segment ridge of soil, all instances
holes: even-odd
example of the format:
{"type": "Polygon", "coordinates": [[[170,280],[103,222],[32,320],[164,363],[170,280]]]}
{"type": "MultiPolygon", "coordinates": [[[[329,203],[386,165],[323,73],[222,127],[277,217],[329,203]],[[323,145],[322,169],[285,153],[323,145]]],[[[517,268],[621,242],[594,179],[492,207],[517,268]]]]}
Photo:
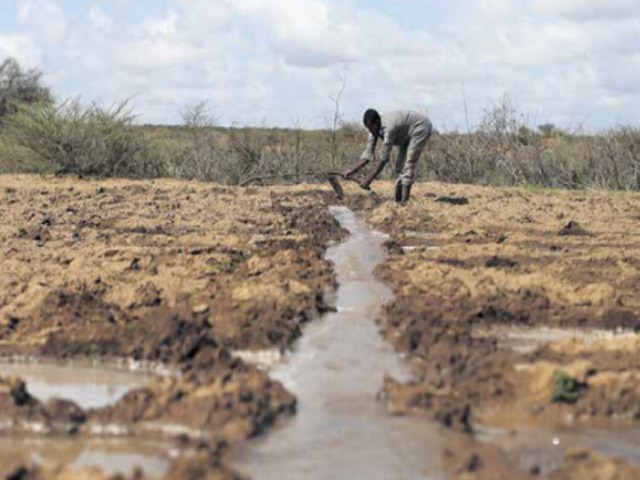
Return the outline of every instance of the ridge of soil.
{"type": "MultiPolygon", "coordinates": [[[[322,258],[327,244],[345,235],[326,208],[330,197],[326,190],[306,187],[231,188],[181,181],[90,181],[30,176],[2,176],[0,184],[0,262],[4,271],[0,278],[0,356],[26,355],[56,360],[84,359],[125,359],[161,364],[180,375],[159,378],[146,387],[132,390],[113,406],[85,410],[67,400],[53,400],[45,404],[32,397],[25,382],[17,378],[0,378],[0,420],[13,434],[38,432],[59,435],[91,435],[115,424],[127,435],[140,437],[177,435],[177,440],[197,446],[199,458],[177,460],[165,478],[236,478],[224,465],[223,455],[229,445],[235,445],[269,428],[279,417],[295,412],[296,399],[267,374],[233,356],[233,350],[286,349],[300,336],[303,325],[329,308],[324,294],[335,286],[331,265],[322,258]]],[[[66,466],[44,472],[26,458],[0,464],[0,478],[105,478],[98,472],[70,473],[66,466]]]]}
{"type": "MultiPolygon", "coordinates": [[[[417,184],[407,207],[392,203],[392,185],[382,182],[379,195],[347,194],[345,202],[362,213],[371,226],[389,234],[389,258],[376,273],[393,288],[396,297],[379,320],[382,334],[411,362],[415,376],[408,384],[387,378],[383,389],[389,409],[395,413],[427,416],[447,427],[471,433],[478,424],[505,428],[595,426],[610,428],[636,423],[640,415],[640,365],[636,359],[640,336],[613,334],[618,331],[633,332],[640,330],[640,261],[640,195],[627,193],[494,188],[433,183],[417,184]],[[504,347],[495,336],[477,333],[506,328],[597,328],[612,332],[609,337],[593,341],[574,339],[542,344],[533,353],[523,354],[504,347]],[[582,388],[571,395],[557,395],[558,378],[567,378],[582,388]],[[457,198],[457,202],[438,202],[437,198],[457,198]],[[572,398],[561,402],[554,398],[572,398]]],[[[530,478],[500,460],[500,452],[471,441],[469,445],[452,447],[454,463],[466,457],[468,469],[456,465],[450,473],[454,478],[515,478],[530,478]],[[474,458],[461,452],[480,451],[474,458]]],[[[551,478],[600,478],[567,473],[573,470],[584,472],[584,465],[612,463],[595,454],[568,455],[569,467],[551,478]]],[[[637,476],[638,469],[628,466],[618,468],[623,478],[637,476]]]]}

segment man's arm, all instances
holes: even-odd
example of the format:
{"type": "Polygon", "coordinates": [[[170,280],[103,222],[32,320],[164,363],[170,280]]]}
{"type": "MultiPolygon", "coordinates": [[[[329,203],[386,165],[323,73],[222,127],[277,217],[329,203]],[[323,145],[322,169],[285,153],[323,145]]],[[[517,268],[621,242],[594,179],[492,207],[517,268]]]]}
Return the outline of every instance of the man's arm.
{"type": "Polygon", "coordinates": [[[361,159],[365,160],[370,161],[374,160],[376,144],[377,144],[377,137],[370,133],[369,133],[366,147],[364,151],[361,156],[361,159]]]}
{"type": "Polygon", "coordinates": [[[384,138],[384,141],[380,158],[380,163],[386,164],[389,162],[393,145],[393,139],[390,131],[384,138]]]}
{"type": "Polygon", "coordinates": [[[380,160],[376,163],[370,173],[360,184],[361,187],[366,190],[369,190],[372,182],[377,178],[384,168],[389,161],[393,144],[392,132],[385,132],[383,148],[381,154],[380,160]]]}
{"type": "Polygon", "coordinates": [[[350,169],[343,173],[343,178],[349,178],[356,173],[366,166],[369,162],[375,159],[375,149],[377,141],[376,137],[369,132],[369,135],[366,147],[362,154],[359,162],[354,166],[350,169]]]}

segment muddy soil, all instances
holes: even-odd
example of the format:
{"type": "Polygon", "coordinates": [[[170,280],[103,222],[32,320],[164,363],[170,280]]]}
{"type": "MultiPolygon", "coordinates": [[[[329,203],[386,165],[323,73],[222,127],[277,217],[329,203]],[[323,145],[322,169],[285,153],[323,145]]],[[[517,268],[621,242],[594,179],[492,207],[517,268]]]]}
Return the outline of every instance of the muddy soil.
{"type": "Polygon", "coordinates": [[[352,478],[409,480],[424,478],[427,471],[432,479],[442,478],[441,454],[444,440],[449,433],[430,422],[389,415],[378,396],[385,374],[402,379],[411,379],[411,373],[407,365],[380,335],[375,320],[384,304],[392,299],[391,291],[375,277],[373,270],[386,257],[383,246],[385,236],[371,230],[351,211],[343,207],[331,207],[331,212],[350,233],[348,239],[328,249],[326,256],[332,261],[339,285],[336,294],[336,312],[325,316],[307,327],[301,340],[283,362],[270,370],[270,375],[279,380],[297,397],[300,406],[294,419],[263,438],[250,443],[233,465],[259,480],[327,480],[352,478]]]}
{"type": "MultiPolygon", "coordinates": [[[[520,429],[525,426],[571,428],[579,425],[612,428],[635,425],[640,415],[640,366],[637,355],[640,339],[635,333],[640,327],[640,222],[640,195],[627,193],[563,191],[514,188],[503,189],[431,183],[416,185],[412,201],[406,208],[391,203],[392,185],[378,184],[378,195],[364,195],[352,189],[344,202],[363,213],[371,225],[391,235],[388,261],[378,269],[378,275],[393,287],[397,298],[386,310],[380,322],[384,336],[411,361],[416,378],[407,384],[388,379],[385,385],[389,408],[395,413],[424,415],[454,429],[472,432],[481,424],[520,429]],[[525,351],[507,347],[504,337],[513,329],[526,329],[531,339],[548,329],[582,331],[585,338],[548,339],[525,351]],[[592,329],[612,332],[604,338],[587,339],[592,329]],[[439,201],[444,198],[467,199],[455,202],[439,201]]],[[[486,453],[452,458],[470,468],[455,467],[462,478],[502,478],[497,470],[489,470],[489,477],[473,473],[481,463],[498,466],[500,454],[475,445],[486,453]]],[[[584,465],[606,462],[596,455],[569,455],[566,461],[581,463],[580,472],[588,470],[584,465]]],[[[565,473],[550,478],[614,478],[571,474],[565,473]]],[[[635,472],[615,478],[635,478],[635,472]]]]}
{"type": "MultiPolygon", "coordinates": [[[[326,208],[329,192],[312,187],[239,189],[176,181],[88,181],[30,176],[1,176],[0,181],[0,335],[0,356],[65,361],[76,359],[126,362],[145,368],[160,367],[171,372],[129,392],[113,405],[86,409],[66,399],[39,400],[30,393],[28,384],[18,377],[0,379],[0,424],[4,434],[91,435],[115,434],[139,438],[172,438],[201,450],[200,459],[176,461],[166,478],[232,478],[220,461],[227,448],[263,431],[281,416],[295,412],[296,400],[277,382],[232,355],[234,350],[287,349],[300,335],[302,326],[329,308],[324,294],[335,286],[330,266],[322,257],[327,244],[344,234],[326,208]]],[[[0,466],[0,478],[72,478],[64,464],[49,472],[20,458],[0,466]]],[[[96,472],[73,478],[107,478],[96,472]]]]}
{"type": "Polygon", "coordinates": [[[564,453],[563,457],[551,471],[545,472],[545,461],[535,461],[525,468],[507,452],[500,448],[490,444],[477,443],[470,439],[465,439],[454,442],[451,441],[443,456],[448,478],[459,480],[537,480],[541,479],[554,480],[629,480],[640,478],[640,468],[618,458],[610,458],[587,448],[578,447],[569,449],[564,453]]]}
{"type": "MultiPolygon", "coordinates": [[[[55,361],[113,362],[164,373],[125,394],[113,405],[85,408],[67,399],[38,399],[19,375],[0,379],[0,429],[4,437],[85,439],[116,435],[125,439],[167,441],[178,453],[162,477],[191,479],[238,478],[225,464],[226,452],[296,411],[296,398],[265,372],[238,359],[237,351],[285,351],[301,334],[305,324],[331,308],[325,294],[336,286],[331,267],[323,257],[327,246],[345,235],[326,207],[336,201],[328,187],[231,188],[178,181],[88,181],[30,176],[0,176],[0,356],[55,361]]],[[[516,430],[522,428],[635,427],[640,416],[640,363],[637,358],[640,300],[636,293],[640,282],[640,196],[631,194],[488,188],[429,183],[415,186],[413,202],[403,208],[392,203],[393,185],[380,182],[377,195],[362,194],[349,184],[345,204],[360,212],[373,227],[390,234],[389,258],[376,272],[397,294],[380,318],[381,333],[407,358],[415,377],[408,383],[387,376],[381,395],[392,413],[419,415],[469,435],[454,435],[442,459],[451,479],[543,478],[558,479],[640,478],[637,467],[587,450],[568,450],[563,462],[546,471],[522,467],[500,441],[482,442],[473,435],[486,426],[516,430]],[[535,340],[533,348],[517,349],[509,341],[512,330],[535,340]],[[586,332],[575,338],[551,338],[540,329],[586,332]],[[611,333],[593,338],[592,329],[611,333]]],[[[0,458],[0,478],[99,479],[116,477],[94,468],[73,469],[68,462],[42,463],[24,451],[0,458]]],[[[141,471],[126,478],[153,478],[141,471]]]]}

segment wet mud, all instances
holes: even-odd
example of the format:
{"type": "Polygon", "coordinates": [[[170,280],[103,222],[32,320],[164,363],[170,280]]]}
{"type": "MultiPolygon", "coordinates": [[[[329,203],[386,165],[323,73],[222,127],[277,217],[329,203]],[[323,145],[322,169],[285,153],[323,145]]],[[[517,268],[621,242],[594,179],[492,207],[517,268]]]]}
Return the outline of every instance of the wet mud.
{"type": "Polygon", "coordinates": [[[296,416],[277,430],[250,444],[234,462],[240,471],[248,473],[257,480],[279,479],[314,480],[345,478],[396,479],[443,478],[442,453],[446,433],[436,425],[408,418],[391,416],[384,406],[380,393],[385,376],[401,379],[412,378],[408,366],[380,336],[375,321],[383,305],[392,300],[391,291],[374,277],[373,270],[385,257],[383,236],[370,230],[349,210],[343,207],[332,207],[331,211],[350,234],[346,241],[329,249],[326,256],[333,263],[339,285],[336,295],[336,311],[309,325],[292,353],[270,371],[270,376],[280,381],[299,401],[296,416]]]}
{"type": "MultiPolygon", "coordinates": [[[[280,418],[293,414],[297,399],[264,372],[233,355],[236,350],[287,349],[301,335],[301,327],[330,308],[325,297],[336,286],[330,264],[323,257],[328,242],[340,240],[345,234],[324,205],[330,192],[311,188],[232,189],[187,182],[78,181],[51,177],[3,176],[0,183],[0,259],[4,271],[0,278],[0,356],[8,360],[36,359],[41,366],[84,362],[96,369],[86,379],[77,372],[57,390],[43,383],[31,363],[7,365],[0,377],[0,426],[3,434],[21,437],[60,436],[80,445],[90,438],[155,439],[178,452],[169,462],[165,472],[139,470],[123,473],[128,478],[236,478],[222,460],[229,448],[267,430],[280,418]],[[112,364],[135,367],[143,382],[129,378],[118,388],[113,378],[105,380],[113,390],[102,389],[96,376],[105,375],[112,364]]],[[[0,478],[110,478],[113,474],[90,467],[79,473],[68,460],[46,464],[16,455],[17,462],[0,468],[0,478]]],[[[56,382],[51,369],[44,376],[56,382]]]]}
{"type": "MultiPolygon", "coordinates": [[[[391,198],[392,186],[383,184],[378,198],[348,191],[345,202],[358,210],[372,226],[390,234],[388,261],[376,270],[379,277],[392,286],[396,297],[379,319],[383,334],[411,363],[415,377],[409,382],[388,379],[384,386],[391,412],[426,417],[452,429],[471,433],[467,444],[453,446],[446,460],[451,477],[461,478],[631,478],[637,474],[638,449],[624,455],[626,461],[612,461],[602,441],[597,453],[562,451],[565,460],[542,472],[520,468],[495,443],[477,443],[472,435],[489,426],[511,429],[535,428],[568,432],[577,428],[601,428],[614,433],[624,428],[637,428],[639,398],[637,357],[640,299],[636,293],[640,283],[639,194],[491,188],[429,183],[418,185],[412,202],[405,208],[379,198],[391,198]],[[468,202],[437,202],[442,197],[466,198],[468,202]]],[[[575,445],[594,449],[587,436],[577,435],[575,445]]]]}
{"type": "Polygon", "coordinates": [[[121,478],[210,479],[241,478],[229,465],[232,452],[253,452],[239,463],[256,478],[273,478],[285,463],[302,477],[354,467],[347,477],[356,478],[377,461],[395,474],[380,478],[531,479],[638,478],[638,444],[634,439],[640,412],[638,347],[640,266],[640,197],[633,194],[488,188],[429,183],[416,186],[409,206],[394,205],[392,184],[376,183],[377,194],[365,194],[346,184],[344,203],[389,240],[366,238],[366,246],[384,244],[387,257],[346,262],[345,296],[331,297],[338,284],[325,250],[348,236],[326,207],[336,200],[329,186],[232,188],[177,181],[132,182],[119,180],[99,182],[31,176],[1,176],[0,183],[0,356],[7,360],[36,359],[46,365],[89,363],[100,376],[115,365],[135,368],[135,374],[111,392],[99,389],[100,380],[75,375],[68,388],[49,394],[27,368],[7,369],[0,380],[0,437],[17,446],[0,457],[0,478],[61,480],[121,478]],[[366,276],[355,280],[387,285],[392,290],[364,295],[348,288],[351,274],[366,276]],[[327,325],[348,320],[361,331],[352,337],[327,332],[327,325]],[[329,392],[350,392],[346,399],[326,397],[329,392]],[[91,442],[123,441],[117,448],[91,442]],[[380,261],[373,280],[368,266],[380,261]],[[379,294],[389,303],[380,311],[379,294]],[[344,405],[360,406],[359,416],[344,405]],[[412,448],[396,448],[413,438],[412,448]],[[349,375],[367,371],[364,380],[349,375]],[[247,451],[241,445],[258,438],[247,451]],[[85,402],[88,388],[96,398],[85,402]]]}

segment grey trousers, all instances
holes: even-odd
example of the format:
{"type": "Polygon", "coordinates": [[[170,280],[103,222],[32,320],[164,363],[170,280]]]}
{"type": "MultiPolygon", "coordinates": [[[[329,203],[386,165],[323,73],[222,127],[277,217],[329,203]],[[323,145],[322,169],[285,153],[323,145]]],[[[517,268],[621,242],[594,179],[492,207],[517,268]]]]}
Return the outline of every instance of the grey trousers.
{"type": "Polygon", "coordinates": [[[430,122],[425,122],[424,128],[419,128],[414,131],[409,140],[405,145],[400,146],[396,160],[395,167],[396,181],[400,181],[402,185],[409,186],[416,182],[417,170],[417,164],[426,144],[432,133],[432,126],[430,122]]]}

